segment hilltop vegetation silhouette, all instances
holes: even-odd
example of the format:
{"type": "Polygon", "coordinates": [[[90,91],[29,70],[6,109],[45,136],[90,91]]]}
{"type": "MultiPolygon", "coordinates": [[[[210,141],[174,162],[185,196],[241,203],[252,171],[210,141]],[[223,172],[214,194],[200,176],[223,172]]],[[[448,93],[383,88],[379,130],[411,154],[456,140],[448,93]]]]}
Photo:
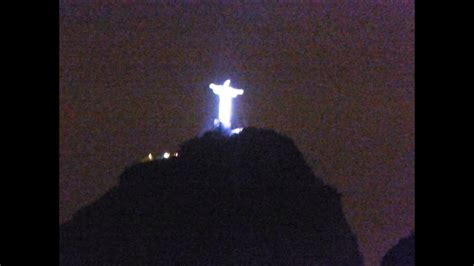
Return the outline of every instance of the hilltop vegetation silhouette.
{"type": "Polygon", "coordinates": [[[212,131],[183,143],[179,151],[179,157],[136,164],[126,169],[120,177],[120,183],[95,202],[79,210],[70,221],[60,226],[60,265],[279,265],[363,265],[356,238],[349,226],[342,211],[340,194],[333,188],[314,175],[292,140],[272,130],[252,128],[245,128],[240,134],[228,136],[212,131]]]}
{"type": "Polygon", "coordinates": [[[385,254],[382,260],[381,266],[415,266],[415,230],[407,237],[403,238],[393,247],[385,254]]]}

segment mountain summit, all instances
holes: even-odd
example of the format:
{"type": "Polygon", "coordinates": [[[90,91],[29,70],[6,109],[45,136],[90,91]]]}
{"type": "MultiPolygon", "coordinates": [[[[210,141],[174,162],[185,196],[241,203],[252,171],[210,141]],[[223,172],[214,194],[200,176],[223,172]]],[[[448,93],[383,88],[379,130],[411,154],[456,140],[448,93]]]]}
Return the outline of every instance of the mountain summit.
{"type": "Polygon", "coordinates": [[[215,130],[183,143],[180,148],[178,157],[136,164],[126,169],[120,177],[120,183],[94,203],[79,210],[70,221],[60,226],[60,265],[249,265],[362,265],[362,257],[358,249],[357,241],[343,214],[340,197],[336,190],[315,177],[292,140],[272,130],[246,128],[240,133],[228,137],[215,130]]]}

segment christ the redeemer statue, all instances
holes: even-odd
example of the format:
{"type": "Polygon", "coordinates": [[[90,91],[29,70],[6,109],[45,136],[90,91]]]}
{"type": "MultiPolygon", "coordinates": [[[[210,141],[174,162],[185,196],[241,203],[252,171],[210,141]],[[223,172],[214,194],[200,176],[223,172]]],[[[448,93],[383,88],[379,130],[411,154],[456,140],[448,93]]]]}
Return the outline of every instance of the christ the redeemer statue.
{"type": "Polygon", "coordinates": [[[209,84],[209,88],[212,89],[215,94],[219,96],[219,115],[218,119],[219,121],[225,129],[230,129],[231,127],[232,99],[238,96],[238,95],[242,95],[244,91],[242,89],[238,89],[230,87],[230,80],[226,80],[223,85],[217,85],[213,83],[209,84]]]}

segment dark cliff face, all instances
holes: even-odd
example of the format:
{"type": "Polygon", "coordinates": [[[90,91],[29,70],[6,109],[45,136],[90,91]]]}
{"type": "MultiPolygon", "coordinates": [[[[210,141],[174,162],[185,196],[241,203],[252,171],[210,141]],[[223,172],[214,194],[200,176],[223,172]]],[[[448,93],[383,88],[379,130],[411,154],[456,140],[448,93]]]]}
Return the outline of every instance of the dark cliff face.
{"type": "Polygon", "coordinates": [[[78,211],[73,219],[60,227],[60,265],[164,265],[170,264],[191,265],[268,264],[285,265],[362,265],[362,258],[358,250],[356,239],[343,215],[339,193],[314,176],[291,139],[269,130],[246,128],[240,134],[226,137],[216,132],[208,132],[202,137],[189,140],[181,146],[178,157],[135,165],[125,170],[118,185],[96,202],[78,211]]]}
{"type": "Polygon", "coordinates": [[[386,253],[382,260],[381,266],[410,266],[415,265],[415,233],[414,231],[407,237],[402,239],[393,247],[386,253]]]}

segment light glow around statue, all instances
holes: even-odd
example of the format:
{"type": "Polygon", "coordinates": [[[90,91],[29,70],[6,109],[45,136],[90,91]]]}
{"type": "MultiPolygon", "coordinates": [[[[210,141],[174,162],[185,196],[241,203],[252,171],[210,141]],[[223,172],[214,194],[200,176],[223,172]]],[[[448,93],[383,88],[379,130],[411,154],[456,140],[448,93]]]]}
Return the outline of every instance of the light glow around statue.
{"type": "Polygon", "coordinates": [[[217,85],[213,83],[209,84],[209,88],[212,89],[215,94],[219,96],[219,115],[218,119],[219,121],[225,129],[230,129],[231,127],[232,103],[232,99],[238,96],[243,94],[244,90],[240,89],[232,88],[230,85],[230,81],[228,78],[223,85],[217,85]]]}

